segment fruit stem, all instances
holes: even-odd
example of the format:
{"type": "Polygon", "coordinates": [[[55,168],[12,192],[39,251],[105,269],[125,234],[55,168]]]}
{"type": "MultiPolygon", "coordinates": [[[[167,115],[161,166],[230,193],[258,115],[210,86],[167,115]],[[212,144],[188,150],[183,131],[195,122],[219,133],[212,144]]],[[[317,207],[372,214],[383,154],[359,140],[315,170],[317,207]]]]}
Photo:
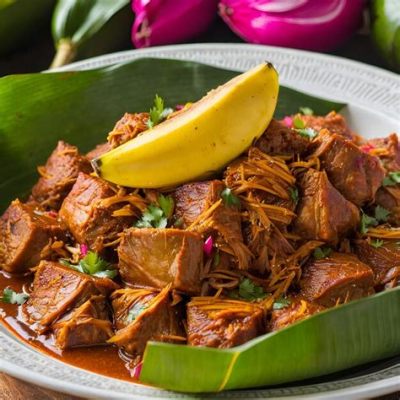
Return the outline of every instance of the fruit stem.
{"type": "Polygon", "coordinates": [[[52,69],[60,67],[69,63],[73,61],[76,55],[76,47],[74,43],[69,39],[61,39],[58,43],[57,47],[57,51],[49,68],[52,69]]]}

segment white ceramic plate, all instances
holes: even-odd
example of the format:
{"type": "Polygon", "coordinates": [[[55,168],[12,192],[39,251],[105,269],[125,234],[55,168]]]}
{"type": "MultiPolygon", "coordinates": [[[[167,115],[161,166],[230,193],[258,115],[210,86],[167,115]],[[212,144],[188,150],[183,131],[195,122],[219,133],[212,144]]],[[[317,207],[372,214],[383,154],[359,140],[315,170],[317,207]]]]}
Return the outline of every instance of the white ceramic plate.
{"type": "MultiPolygon", "coordinates": [[[[400,78],[396,74],[356,62],[330,56],[301,51],[272,47],[241,44],[199,44],[197,45],[184,45],[127,51],[99,57],[70,65],[59,70],[74,70],[91,69],[145,57],[153,57],[192,60],[230,69],[243,71],[265,60],[272,62],[280,73],[280,80],[282,84],[319,96],[350,104],[343,112],[348,119],[352,128],[366,137],[384,136],[395,131],[400,132],[400,78]]],[[[94,374],[68,365],[46,356],[28,347],[7,333],[4,328],[0,327],[0,370],[24,380],[59,391],[79,396],[100,399],[165,399],[238,398],[242,399],[285,398],[351,399],[369,398],[380,395],[400,391],[400,356],[392,359],[372,364],[339,374],[306,382],[273,388],[224,392],[217,395],[185,395],[151,388],[94,374]]]]}

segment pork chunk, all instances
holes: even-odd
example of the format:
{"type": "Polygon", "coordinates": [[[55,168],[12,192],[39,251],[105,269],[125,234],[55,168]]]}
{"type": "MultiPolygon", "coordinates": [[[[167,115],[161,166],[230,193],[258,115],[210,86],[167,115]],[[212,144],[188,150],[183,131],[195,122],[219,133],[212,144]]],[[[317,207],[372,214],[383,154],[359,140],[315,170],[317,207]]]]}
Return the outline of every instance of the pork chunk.
{"type": "Polygon", "coordinates": [[[366,240],[356,240],[354,243],[354,250],[360,260],[371,267],[374,273],[375,281],[375,285],[380,286],[389,284],[393,281],[394,286],[398,281],[400,284],[400,249],[396,240],[385,240],[381,246],[376,247],[366,240]]]}
{"type": "Polygon", "coordinates": [[[113,336],[112,324],[109,317],[109,312],[105,296],[101,295],[93,295],[88,300],[78,307],[75,307],[52,325],[54,332],[56,345],[63,350],[75,347],[89,346],[105,344],[109,338],[113,336]]]}
{"type": "Polygon", "coordinates": [[[66,312],[82,305],[94,295],[106,295],[119,287],[113,281],[107,278],[96,278],[86,274],[81,273],[55,262],[42,261],[39,265],[35,273],[32,292],[29,299],[23,306],[23,312],[30,324],[35,324],[38,331],[42,331],[50,328],[51,324],[62,317],[66,312]]]}
{"type": "Polygon", "coordinates": [[[62,202],[69,192],[74,184],[80,172],[90,173],[92,170],[89,160],[85,157],[79,154],[78,148],[62,141],[59,141],[56,148],[52,153],[44,166],[39,168],[41,176],[37,183],[32,189],[32,199],[43,206],[58,210],[62,202]]]}
{"type": "Polygon", "coordinates": [[[160,289],[171,283],[172,288],[191,295],[200,293],[201,275],[203,263],[203,241],[200,235],[196,233],[175,229],[131,228],[122,233],[122,239],[118,248],[119,264],[118,268],[123,279],[130,284],[140,286],[146,286],[160,289]]]}
{"type": "Polygon", "coordinates": [[[351,131],[348,126],[343,116],[339,114],[334,111],[332,111],[325,116],[311,115],[305,115],[297,114],[294,118],[300,118],[304,123],[306,128],[311,128],[318,132],[326,128],[331,134],[337,134],[345,138],[353,141],[357,141],[358,139],[351,131]]]}
{"type": "Polygon", "coordinates": [[[119,204],[106,204],[106,200],[116,195],[116,193],[108,183],[100,178],[94,177],[81,173],[71,191],[64,201],[60,210],[60,216],[78,242],[82,244],[87,244],[93,251],[98,252],[102,251],[106,243],[110,243],[118,238],[118,234],[133,223],[133,217],[127,216],[114,216],[113,212],[122,206],[119,204]]]}
{"type": "Polygon", "coordinates": [[[0,267],[9,272],[24,272],[38,264],[40,260],[48,256],[44,250],[52,241],[65,239],[66,233],[65,227],[60,224],[57,219],[50,216],[51,215],[38,209],[34,205],[23,204],[18,200],[14,200],[0,219],[0,267]]]}
{"type": "Polygon", "coordinates": [[[376,192],[381,185],[385,172],[380,162],[379,158],[364,152],[358,147],[350,141],[337,134],[333,135],[326,131],[321,131],[316,141],[319,145],[314,155],[320,158],[323,167],[326,171],[330,180],[337,190],[348,200],[361,207],[366,204],[374,201],[376,192]]]}
{"type": "Polygon", "coordinates": [[[400,171],[400,147],[398,135],[394,133],[384,138],[379,138],[370,140],[366,145],[362,147],[364,150],[371,154],[376,154],[381,160],[385,169],[390,172],[400,171]]]}
{"type": "Polygon", "coordinates": [[[118,121],[112,131],[108,135],[108,142],[112,148],[115,148],[134,138],[138,135],[149,128],[146,125],[149,117],[149,113],[137,113],[131,114],[126,112],[123,117],[118,121]]]}
{"type": "Polygon", "coordinates": [[[184,332],[180,324],[176,307],[172,307],[168,286],[160,292],[142,289],[124,289],[116,291],[112,295],[112,304],[116,318],[116,324],[117,332],[108,342],[114,344],[124,349],[128,353],[133,356],[139,357],[143,355],[147,342],[151,340],[166,342],[174,342],[178,339],[181,343],[185,341],[184,332]]]}
{"type": "Polygon", "coordinates": [[[195,346],[202,346],[222,348],[228,348],[240,345],[265,332],[263,309],[255,303],[211,297],[198,297],[193,299],[187,305],[187,320],[188,344],[195,346]]]}
{"type": "Polygon", "coordinates": [[[271,314],[271,318],[269,324],[269,331],[275,331],[284,328],[296,322],[300,321],[309,317],[315,314],[324,310],[325,308],[318,304],[307,301],[303,299],[293,298],[288,306],[280,309],[274,309],[271,314]]]}
{"type": "Polygon", "coordinates": [[[332,307],[339,303],[346,302],[364,297],[374,293],[373,287],[374,279],[374,275],[372,269],[367,265],[362,262],[353,254],[343,254],[334,252],[326,258],[315,260],[311,260],[304,269],[300,283],[300,296],[311,302],[315,302],[325,307],[332,307]]]}
{"type": "Polygon", "coordinates": [[[339,239],[356,228],[359,223],[359,211],[357,207],[345,198],[333,187],[329,181],[325,171],[322,172],[310,169],[304,175],[300,181],[301,194],[299,203],[297,209],[297,217],[294,222],[294,231],[305,239],[316,240],[320,240],[333,243],[337,243],[339,239]]]}
{"type": "Polygon", "coordinates": [[[258,148],[264,153],[272,155],[290,155],[303,153],[307,148],[309,144],[308,140],[300,135],[293,129],[289,128],[279,121],[273,119],[264,133],[256,142],[254,146],[258,148]]]}

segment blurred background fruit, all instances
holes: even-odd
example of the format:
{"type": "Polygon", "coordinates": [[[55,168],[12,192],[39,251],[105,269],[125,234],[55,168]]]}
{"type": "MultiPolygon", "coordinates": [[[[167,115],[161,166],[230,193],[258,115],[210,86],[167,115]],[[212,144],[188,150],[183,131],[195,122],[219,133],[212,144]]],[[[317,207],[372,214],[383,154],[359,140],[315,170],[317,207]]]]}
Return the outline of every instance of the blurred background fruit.
{"type": "Polygon", "coordinates": [[[372,39],[382,55],[392,68],[400,72],[400,0],[373,0],[371,3],[371,31],[372,39]]]}
{"type": "Polygon", "coordinates": [[[57,0],[0,0],[0,75],[14,73],[39,71],[51,67],[57,67],[73,61],[121,50],[179,43],[214,42],[224,43],[245,42],[326,52],[390,69],[400,71],[400,0],[57,0]],[[49,17],[53,13],[51,26],[49,17]]]}

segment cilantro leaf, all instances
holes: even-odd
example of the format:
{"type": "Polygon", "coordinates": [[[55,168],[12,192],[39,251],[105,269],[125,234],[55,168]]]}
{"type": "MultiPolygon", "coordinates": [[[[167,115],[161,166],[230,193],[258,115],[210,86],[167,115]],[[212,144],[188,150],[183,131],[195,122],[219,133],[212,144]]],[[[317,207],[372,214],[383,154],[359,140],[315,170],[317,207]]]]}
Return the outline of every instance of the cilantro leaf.
{"type": "Polygon", "coordinates": [[[24,293],[17,293],[12,289],[8,287],[3,290],[3,295],[0,299],[1,301],[5,303],[22,305],[23,304],[28,300],[29,296],[28,294],[24,293]]]}
{"type": "Polygon", "coordinates": [[[159,207],[151,203],[143,213],[141,218],[134,225],[139,228],[166,228],[168,224],[168,219],[172,216],[174,208],[174,199],[170,196],[166,196],[160,195],[157,199],[160,206],[159,207]]]}
{"type": "Polygon", "coordinates": [[[225,188],[221,193],[221,197],[226,205],[229,206],[235,206],[239,207],[240,205],[240,199],[235,195],[234,194],[230,188],[225,188]]]}
{"type": "Polygon", "coordinates": [[[229,295],[231,298],[242,299],[252,301],[265,298],[267,294],[262,287],[256,284],[248,278],[243,278],[238,288],[238,289],[231,291],[229,295]]]}
{"type": "Polygon", "coordinates": [[[322,246],[324,247],[318,247],[314,250],[313,255],[315,259],[322,259],[327,257],[331,254],[332,250],[330,247],[322,246]]]}
{"type": "Polygon", "coordinates": [[[174,111],[170,108],[164,108],[164,101],[161,97],[156,94],[154,101],[154,106],[150,109],[149,114],[149,118],[147,122],[147,124],[148,128],[152,128],[167,118],[169,114],[170,114],[174,111]]]}
{"type": "Polygon", "coordinates": [[[299,198],[299,193],[297,187],[290,187],[289,190],[290,196],[294,203],[295,204],[297,205],[299,198]]]}
{"type": "Polygon", "coordinates": [[[174,209],[174,201],[172,197],[173,196],[165,196],[161,194],[160,194],[157,200],[164,214],[167,218],[170,218],[172,216],[174,209]]]}
{"type": "Polygon", "coordinates": [[[368,216],[369,215],[365,214],[363,210],[361,210],[362,214],[360,224],[360,231],[362,234],[366,234],[368,231],[369,227],[378,225],[378,222],[376,218],[368,216]]]}
{"type": "Polygon", "coordinates": [[[380,239],[370,240],[370,245],[374,247],[374,248],[378,248],[382,246],[384,244],[383,240],[380,239]]]}
{"type": "Polygon", "coordinates": [[[296,116],[293,120],[293,124],[294,128],[299,129],[304,129],[306,128],[305,124],[301,118],[297,117],[296,116]]]}
{"type": "Polygon", "coordinates": [[[147,307],[139,303],[136,303],[129,311],[127,317],[127,322],[133,322],[143,311],[147,309],[147,307]]]}
{"type": "Polygon", "coordinates": [[[379,222],[385,222],[387,221],[390,214],[390,211],[389,211],[381,206],[379,205],[377,205],[375,209],[375,214],[374,212],[375,219],[379,222]]]}
{"type": "Polygon", "coordinates": [[[310,116],[314,115],[314,111],[311,108],[307,107],[300,107],[298,111],[304,115],[306,115],[310,116]]]}
{"type": "Polygon", "coordinates": [[[400,171],[396,171],[392,172],[389,172],[387,176],[383,179],[382,184],[384,186],[393,186],[399,183],[400,183],[400,171]]]}
{"type": "Polygon", "coordinates": [[[65,259],[60,259],[59,262],[64,265],[69,267],[79,272],[94,276],[101,278],[106,277],[112,279],[116,277],[118,273],[117,270],[113,269],[111,264],[106,261],[100,257],[96,252],[89,251],[85,257],[80,260],[78,264],[74,264],[65,259]]]}
{"type": "Polygon", "coordinates": [[[273,310],[279,310],[285,308],[291,304],[291,302],[289,299],[282,297],[280,297],[276,299],[276,300],[273,304],[273,310]]]}
{"type": "Polygon", "coordinates": [[[305,128],[303,129],[298,129],[296,130],[299,135],[307,138],[312,139],[317,136],[317,132],[312,128],[305,128]]]}

